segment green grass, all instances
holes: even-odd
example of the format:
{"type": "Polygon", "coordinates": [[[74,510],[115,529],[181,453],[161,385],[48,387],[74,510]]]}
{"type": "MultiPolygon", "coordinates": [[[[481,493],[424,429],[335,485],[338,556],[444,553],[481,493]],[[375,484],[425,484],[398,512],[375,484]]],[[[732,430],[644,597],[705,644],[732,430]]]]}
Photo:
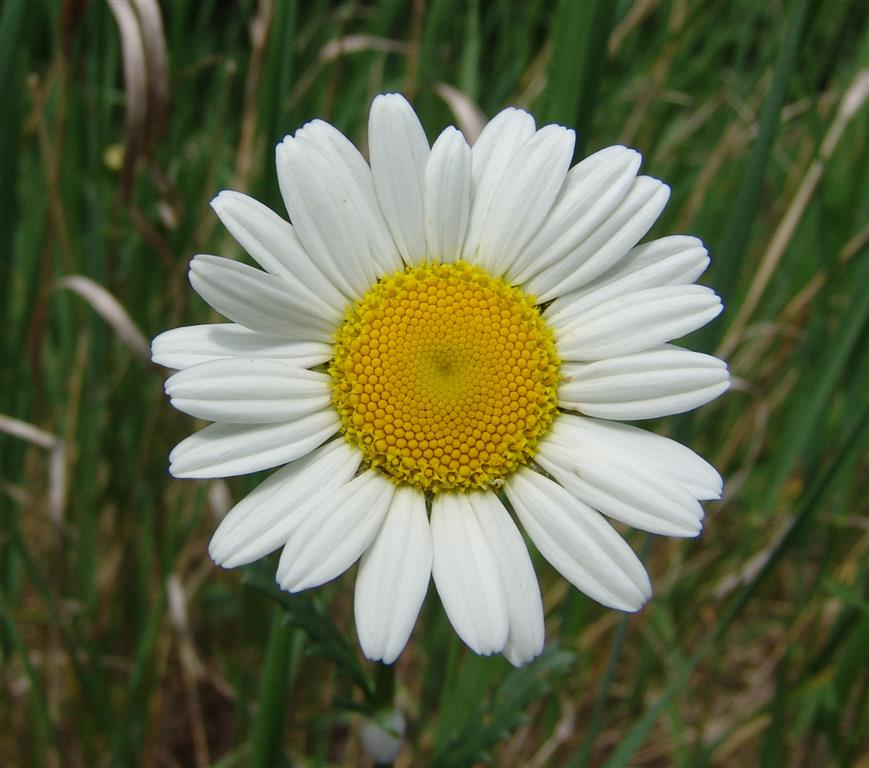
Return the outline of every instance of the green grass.
{"type": "MultiPolygon", "coordinates": [[[[210,483],[171,480],[166,470],[168,450],[194,426],[162,398],[162,375],[83,297],[58,282],[82,274],[113,295],[145,338],[178,325],[215,319],[186,283],[187,260],[198,251],[241,257],[206,203],[221,188],[238,188],[281,210],[273,162],[273,144],[314,116],[326,117],[364,147],[368,105],[375,93],[397,89],[410,95],[431,139],[455,119],[437,86],[458,87],[488,116],[510,103],[578,128],[583,153],[622,141],[644,153],[645,171],[670,183],[673,198],[653,233],[690,232],[705,239],[714,263],[704,280],[722,293],[728,311],[692,342],[727,356],[736,382],[729,395],[697,412],[650,425],[688,443],[715,463],[727,480],[726,498],[709,506],[706,530],[696,542],[631,535],[650,570],[657,595],[642,613],[627,618],[601,608],[567,586],[539,557],[550,648],[533,666],[515,671],[504,660],[475,658],[457,640],[432,589],[393,682],[409,728],[397,765],[668,766],[849,766],[857,763],[868,726],[869,396],[869,109],[839,114],[869,65],[866,4],[859,1],[513,0],[229,3],[195,0],[162,2],[169,101],[124,81],[123,61],[141,51],[135,35],[123,45],[109,4],[6,0],[0,7],[0,350],[0,413],[44,430],[24,438],[0,426],[0,764],[14,766],[198,766],[367,765],[357,735],[359,720],[391,698],[392,683],[358,653],[352,622],[352,576],[299,598],[282,595],[271,585],[272,561],[241,573],[216,570],[205,549],[227,498],[238,500],[259,478],[210,483]],[[336,40],[362,34],[370,44],[343,54],[336,40]],[[127,125],[126,109],[138,103],[147,119],[127,125]]],[[[161,36],[146,37],[146,70],[154,86],[161,36]]]]}

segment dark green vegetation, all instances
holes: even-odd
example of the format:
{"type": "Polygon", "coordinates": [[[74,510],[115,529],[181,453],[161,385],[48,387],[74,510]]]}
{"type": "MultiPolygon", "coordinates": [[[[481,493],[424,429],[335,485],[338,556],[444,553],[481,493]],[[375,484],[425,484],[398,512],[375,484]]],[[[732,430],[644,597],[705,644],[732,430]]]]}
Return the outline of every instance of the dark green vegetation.
{"type": "Polygon", "coordinates": [[[381,90],[402,90],[417,106],[431,139],[454,118],[442,84],[457,88],[489,116],[508,103],[525,105],[545,119],[578,126],[583,153],[620,141],[643,151],[646,171],[671,183],[673,199],[654,233],[696,233],[708,243],[714,263],[704,280],[722,292],[728,312],[693,342],[730,360],[733,391],[710,407],[653,426],[685,441],[716,464],[727,480],[727,498],[709,506],[706,532],[695,542],[630,535],[651,571],[657,595],[641,614],[627,618],[591,603],[540,562],[550,650],[525,670],[469,654],[452,632],[432,589],[394,683],[410,727],[399,765],[462,766],[487,759],[502,766],[847,766],[855,764],[867,725],[869,415],[869,150],[867,146],[867,5],[860,0],[528,1],[231,2],[173,0],[162,3],[164,33],[147,27],[155,9],[94,1],[6,0],[0,5],[0,414],[0,764],[7,766],[196,766],[365,765],[356,734],[358,715],[382,698],[384,679],[358,652],[353,634],[351,578],[299,598],[270,594],[272,563],[243,574],[214,569],[205,550],[219,514],[258,478],[216,483],[170,480],[166,453],[194,424],[169,408],[162,395],[162,372],[148,364],[143,339],[175,325],[213,319],[186,283],[186,262],[198,251],[240,255],[206,204],[220,188],[239,188],[280,209],[271,147],[309,118],[322,115],[362,142],[369,102],[381,90]],[[121,308],[106,304],[95,285],[115,296],[121,308]]]}

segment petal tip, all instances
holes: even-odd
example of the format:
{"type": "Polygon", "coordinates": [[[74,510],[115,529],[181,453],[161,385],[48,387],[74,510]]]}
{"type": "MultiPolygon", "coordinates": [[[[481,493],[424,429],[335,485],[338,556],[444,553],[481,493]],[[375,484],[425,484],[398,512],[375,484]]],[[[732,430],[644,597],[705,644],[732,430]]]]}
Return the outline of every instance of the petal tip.
{"type": "Polygon", "coordinates": [[[229,200],[230,194],[230,190],[220,190],[210,201],[210,207],[217,212],[224,207],[229,200]]]}

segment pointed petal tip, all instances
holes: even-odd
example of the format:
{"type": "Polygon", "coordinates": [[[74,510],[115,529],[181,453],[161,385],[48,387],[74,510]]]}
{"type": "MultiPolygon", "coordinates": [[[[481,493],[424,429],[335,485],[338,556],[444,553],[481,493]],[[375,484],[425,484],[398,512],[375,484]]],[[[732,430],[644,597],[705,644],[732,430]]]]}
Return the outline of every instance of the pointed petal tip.
{"type": "Polygon", "coordinates": [[[287,161],[289,152],[295,147],[296,140],[294,136],[288,134],[279,142],[275,145],[275,154],[276,164],[279,166],[287,161]]]}
{"type": "Polygon", "coordinates": [[[379,638],[375,639],[363,636],[357,632],[357,636],[359,644],[364,656],[371,661],[381,663],[388,666],[393,664],[397,659],[406,646],[406,642],[398,646],[391,639],[385,638],[379,638]]]}
{"type": "Polygon", "coordinates": [[[386,661],[382,652],[371,647],[360,637],[358,637],[360,647],[365,658],[372,662],[381,663],[387,665],[391,664],[394,660],[386,661]]]}
{"type": "Polygon", "coordinates": [[[245,550],[234,551],[230,543],[223,541],[213,548],[209,545],[209,554],[213,562],[219,567],[226,570],[233,569],[246,565],[260,559],[259,555],[254,557],[245,554],[245,550]]]}
{"type": "Polygon", "coordinates": [[[653,177],[649,177],[656,183],[657,188],[653,194],[656,197],[662,197],[662,205],[669,201],[672,191],[671,187],[665,182],[659,179],[653,177]]]}
{"type": "Polygon", "coordinates": [[[615,144],[604,147],[586,158],[585,160],[596,157],[600,160],[606,160],[608,165],[615,166],[633,167],[636,174],[642,164],[643,156],[641,152],[635,148],[620,144],[615,144]]]}
{"type": "Polygon", "coordinates": [[[675,526],[665,534],[672,538],[680,538],[689,539],[699,537],[703,530],[703,521],[701,517],[693,524],[686,522],[682,523],[677,527],[675,526]]]}
{"type": "MultiPolygon", "coordinates": [[[[162,349],[165,338],[168,331],[164,331],[153,338],[150,344],[150,358],[153,364],[162,365],[161,360],[165,358],[163,349],[162,349]]],[[[171,366],[162,366],[165,367],[171,368],[171,366]]]]}
{"type": "Polygon", "coordinates": [[[412,105],[404,95],[399,93],[386,93],[377,95],[372,102],[369,115],[369,120],[376,120],[385,119],[385,112],[390,111],[395,115],[412,115],[416,119],[416,113],[412,105]]]}
{"type": "Polygon", "coordinates": [[[503,654],[506,660],[515,668],[519,668],[531,662],[536,656],[527,657],[514,654],[505,649],[503,654]]]}
{"type": "Polygon", "coordinates": [[[189,479],[194,480],[209,479],[213,479],[217,476],[209,474],[206,469],[199,468],[191,469],[186,466],[184,462],[183,457],[173,458],[174,448],[169,457],[170,462],[168,469],[170,475],[176,479],[189,479]]]}
{"type": "Polygon", "coordinates": [[[401,92],[388,92],[379,94],[374,98],[372,103],[382,104],[390,102],[396,104],[409,104],[408,100],[401,92]]]}
{"type": "Polygon", "coordinates": [[[208,254],[198,253],[191,258],[188,269],[189,273],[200,270],[204,264],[209,264],[212,260],[222,258],[208,254]]]}
{"type": "Polygon", "coordinates": [[[542,653],[545,645],[544,639],[541,637],[540,641],[530,647],[518,648],[514,646],[509,640],[503,650],[503,655],[511,665],[518,668],[530,663],[542,653]]]}
{"type": "Polygon", "coordinates": [[[649,598],[644,596],[636,598],[635,600],[627,600],[622,604],[614,604],[611,606],[613,609],[621,611],[625,613],[638,613],[647,603],[649,598]]]}
{"type": "Polygon", "coordinates": [[[230,201],[231,197],[238,194],[230,190],[220,190],[210,201],[210,207],[217,212],[225,207],[226,204],[230,201]]]}
{"type": "Polygon", "coordinates": [[[247,561],[238,562],[239,558],[235,557],[233,554],[231,545],[226,537],[220,537],[217,535],[220,529],[212,536],[208,546],[208,554],[214,564],[223,569],[232,569],[238,567],[247,563],[247,561]]]}
{"type": "Polygon", "coordinates": [[[628,613],[637,613],[648,603],[652,596],[653,590],[650,578],[644,568],[641,578],[638,573],[635,579],[631,580],[630,586],[622,584],[622,589],[608,601],[597,600],[610,608],[628,613]]]}

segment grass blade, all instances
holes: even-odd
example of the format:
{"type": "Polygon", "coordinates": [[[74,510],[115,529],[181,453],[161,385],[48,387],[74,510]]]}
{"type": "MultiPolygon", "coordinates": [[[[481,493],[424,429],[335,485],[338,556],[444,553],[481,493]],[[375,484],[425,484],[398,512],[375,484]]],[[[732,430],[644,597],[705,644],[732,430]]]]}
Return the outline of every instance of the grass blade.
{"type": "Polygon", "coordinates": [[[786,34],[774,70],[772,85],[761,114],[758,135],[747,163],[741,186],[733,204],[732,212],[722,241],[713,251],[718,268],[714,274],[714,284],[727,305],[734,297],[734,291],[742,262],[749,242],[753,224],[760,208],[761,193],[766,170],[780,122],[780,116],[787,92],[787,87],[796,62],[799,46],[803,37],[811,0],[795,0],[790,7],[786,34]]]}
{"type": "Polygon", "coordinates": [[[287,717],[288,703],[287,693],[289,684],[292,631],[286,616],[281,610],[275,610],[269,636],[260,684],[257,715],[254,719],[251,741],[252,754],[249,765],[253,768],[272,768],[282,763],[283,734],[287,717]]]}
{"type": "Polygon", "coordinates": [[[581,157],[590,135],[599,86],[606,61],[607,40],[612,27],[615,4],[609,0],[586,0],[582,2],[562,0],[556,12],[553,30],[553,49],[549,67],[549,84],[545,109],[545,122],[553,122],[576,128],[575,158],[581,157]]]}

